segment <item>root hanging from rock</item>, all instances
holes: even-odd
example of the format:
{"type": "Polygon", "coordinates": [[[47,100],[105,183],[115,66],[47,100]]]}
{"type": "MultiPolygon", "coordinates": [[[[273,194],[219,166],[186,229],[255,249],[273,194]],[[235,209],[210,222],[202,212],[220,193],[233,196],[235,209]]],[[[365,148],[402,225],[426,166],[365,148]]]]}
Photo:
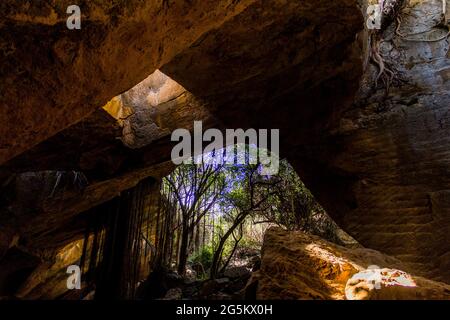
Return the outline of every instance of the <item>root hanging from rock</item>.
{"type": "Polygon", "coordinates": [[[378,72],[375,81],[375,87],[378,87],[379,80],[382,80],[386,88],[386,92],[387,94],[392,83],[397,77],[396,74],[383,57],[380,51],[380,44],[383,40],[382,35],[383,31],[395,21],[398,23],[394,32],[398,35],[400,34],[401,18],[400,14],[405,4],[405,0],[385,0],[382,5],[382,20],[381,29],[373,31],[369,38],[370,59],[378,68],[378,72]]]}
{"type": "Polygon", "coordinates": [[[406,34],[401,32],[402,20],[401,14],[407,2],[403,0],[385,0],[382,5],[382,26],[380,30],[373,31],[369,38],[370,55],[370,59],[378,68],[378,72],[375,81],[375,87],[378,87],[379,80],[382,80],[386,88],[386,93],[388,93],[391,85],[394,80],[400,80],[395,71],[391,68],[383,57],[380,51],[380,45],[383,41],[383,33],[392,23],[396,23],[394,30],[394,34],[405,41],[418,42],[436,42],[446,40],[450,35],[450,29],[447,24],[445,17],[447,9],[445,0],[442,0],[442,18],[440,24],[436,26],[446,30],[444,35],[433,38],[426,37],[414,38],[416,36],[430,33],[430,31],[426,31],[414,34],[406,34]]]}
{"type": "Polygon", "coordinates": [[[395,72],[390,68],[380,52],[380,44],[383,40],[376,35],[371,38],[371,61],[376,64],[378,68],[378,72],[375,81],[375,87],[378,87],[379,80],[382,80],[386,88],[387,92],[388,92],[391,84],[396,77],[395,72]]]}

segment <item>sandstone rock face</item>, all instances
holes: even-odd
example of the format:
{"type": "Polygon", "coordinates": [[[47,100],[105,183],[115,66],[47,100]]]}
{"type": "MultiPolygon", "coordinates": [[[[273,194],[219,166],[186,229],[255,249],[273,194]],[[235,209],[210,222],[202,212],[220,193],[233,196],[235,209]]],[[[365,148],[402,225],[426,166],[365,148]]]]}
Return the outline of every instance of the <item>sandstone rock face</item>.
{"type": "MultiPolygon", "coordinates": [[[[173,163],[163,163],[163,164],[135,171],[131,174],[119,176],[112,179],[87,185],[78,185],[79,181],[74,178],[74,172],[47,172],[29,173],[18,175],[12,185],[14,191],[11,199],[5,199],[7,206],[3,210],[2,214],[11,217],[9,222],[3,215],[0,219],[5,228],[10,228],[9,237],[11,243],[15,231],[19,238],[18,244],[33,253],[48,248],[57,249],[83,236],[83,231],[86,226],[86,221],[89,215],[88,210],[116,197],[122,191],[134,187],[140,181],[150,176],[159,179],[171,172],[173,168],[173,163]]],[[[155,192],[159,192],[159,185],[155,183],[155,192]]]]}
{"type": "MultiPolygon", "coordinates": [[[[115,116],[121,124],[123,130],[121,140],[126,148],[137,149],[142,148],[149,145],[153,142],[163,138],[167,138],[175,130],[179,128],[185,128],[192,131],[194,121],[201,119],[207,125],[213,121],[211,115],[203,103],[179,84],[157,69],[154,73],[128,91],[115,98],[110,102],[118,109],[115,116]],[[117,103],[113,102],[117,99],[117,103]]],[[[107,110],[108,105],[104,108],[107,110]]]]}
{"type": "Polygon", "coordinates": [[[408,267],[398,260],[374,250],[362,248],[353,249],[343,247],[330,243],[315,236],[307,235],[301,232],[288,232],[278,228],[271,228],[266,233],[263,246],[261,269],[254,274],[247,287],[256,286],[256,299],[387,299],[450,299],[450,286],[443,283],[428,280],[405,272],[408,267]]]}
{"type": "MultiPolygon", "coordinates": [[[[195,110],[205,104],[221,116],[219,120],[227,120],[226,127],[235,128],[248,126],[270,128],[283,128],[287,137],[297,142],[299,122],[308,123],[316,117],[310,113],[309,101],[321,88],[334,95],[332,99],[316,96],[315,105],[329,112],[334,107],[339,110],[342,100],[351,98],[357,87],[357,80],[361,74],[361,53],[355,41],[356,34],[364,27],[356,0],[348,0],[338,3],[331,1],[308,1],[300,3],[282,0],[265,1],[241,1],[229,6],[214,2],[226,19],[216,19],[214,25],[198,26],[205,32],[191,45],[182,46],[183,41],[177,42],[172,33],[182,36],[175,27],[171,28],[169,34],[159,46],[164,53],[170,51],[164,44],[175,42],[180,48],[178,54],[172,58],[161,59],[161,71],[189,91],[174,100],[163,101],[175,91],[172,85],[163,85],[162,76],[151,76],[139,83],[155,69],[148,67],[145,76],[137,78],[133,84],[140,83],[116,100],[127,109],[121,116],[129,116],[129,107],[134,108],[133,119],[125,121],[124,137],[98,137],[102,143],[93,149],[79,148],[85,140],[62,141],[61,136],[77,137],[74,130],[86,129],[85,121],[80,122],[59,135],[59,139],[53,137],[25,155],[14,159],[7,167],[19,168],[23,171],[49,170],[56,166],[89,169],[97,157],[104,158],[103,150],[119,164],[123,162],[123,154],[130,154],[130,150],[112,148],[114,138],[121,138],[128,147],[139,148],[163,136],[169,130],[185,126],[188,121],[178,121],[190,112],[195,119],[207,121],[209,116],[195,110]],[[83,155],[83,161],[72,151],[65,158],[57,147],[76,151],[83,155]],[[44,153],[47,157],[45,164],[38,160],[44,153]],[[188,106],[173,110],[173,104],[188,106]],[[283,112],[278,111],[286,101],[283,112]],[[334,83],[339,83],[339,87],[333,88],[334,83]],[[160,127],[160,120],[167,125],[160,127]],[[296,117],[287,118],[286,113],[296,117]],[[160,99],[157,108],[155,99],[160,99]],[[178,111],[187,111],[178,116],[178,111]]],[[[158,21],[165,21],[152,28],[132,29],[128,33],[136,32],[132,40],[137,43],[142,39],[141,51],[151,56],[151,48],[156,45],[158,38],[154,38],[146,53],[145,41],[151,30],[159,32],[160,24],[170,28],[171,17],[176,15],[179,4],[173,4],[168,8],[158,8],[158,21]]],[[[133,73],[139,59],[126,50],[133,50],[128,42],[115,41],[114,53],[123,53],[119,61],[107,60],[100,66],[109,67],[108,73],[121,72],[133,73]]],[[[117,4],[117,12],[125,11],[124,16],[116,17],[118,25],[126,20],[125,14],[137,15],[136,19],[146,15],[145,11],[127,12],[134,8],[131,2],[126,9],[117,4]]],[[[114,87],[108,83],[103,84],[88,73],[83,80],[93,93],[98,86],[106,86],[113,91],[114,87]]],[[[46,126],[45,121],[39,121],[42,130],[34,130],[33,139],[40,141],[39,135],[51,135],[55,130],[46,126]]],[[[195,8],[196,3],[191,3],[192,10],[201,17],[203,10],[211,20],[214,12],[208,11],[209,2],[202,2],[202,8],[195,8]]],[[[25,139],[7,139],[5,135],[1,137],[10,144],[5,150],[16,144],[24,144],[23,149],[30,149],[35,143],[26,146],[25,139]]],[[[152,159],[155,164],[166,156],[155,144],[152,148],[152,159]]],[[[94,65],[100,53],[90,47],[84,51],[96,59],[85,62],[89,66],[94,65]]],[[[88,125],[89,138],[93,141],[102,128],[88,125]]],[[[103,14],[102,9],[107,5],[93,4],[96,14],[103,14]]],[[[15,114],[30,112],[28,106],[22,104],[15,114]]],[[[14,17],[16,11],[23,10],[12,5],[5,5],[14,17]]],[[[183,18],[195,20],[196,14],[183,11],[183,18]]],[[[59,72],[55,66],[45,61],[43,67],[59,72]]],[[[12,122],[5,121],[5,131],[12,135],[13,130],[8,131],[7,126],[13,127],[12,122]]],[[[101,106],[114,97],[114,93],[97,105],[101,106]]],[[[115,86],[123,77],[111,76],[115,86]]],[[[188,36],[196,37],[193,25],[188,36]]],[[[83,107],[72,108],[79,112],[86,104],[75,102],[83,107]]],[[[96,92],[91,96],[96,99],[103,93],[96,92]]],[[[10,105],[18,102],[4,98],[10,105]]],[[[146,9],[151,10],[151,5],[142,4],[146,9]]],[[[57,117],[51,111],[47,118],[57,117]]],[[[144,69],[146,63],[141,63],[139,70],[144,69]]],[[[63,120],[56,124],[63,129],[63,120]]],[[[102,17],[110,22],[106,13],[102,17]]],[[[79,100],[77,95],[69,101],[79,100]]],[[[123,32],[130,26],[123,25],[123,32]]],[[[64,83],[64,79],[58,79],[58,83],[64,83]]],[[[62,2],[56,8],[64,7],[62,2]]],[[[27,103],[33,103],[30,96],[27,103]]],[[[177,23],[187,23],[181,19],[177,23]]],[[[15,19],[9,23],[14,26],[15,19]]],[[[73,112],[65,114],[72,117],[73,112]]],[[[199,24],[206,21],[194,21],[199,24]]]]}
{"type": "Polygon", "coordinates": [[[220,29],[212,30],[161,68],[163,72],[182,85],[190,92],[207,103],[208,109],[228,128],[280,128],[284,152],[293,146],[301,144],[323,130],[330,117],[336,116],[353,97],[362,71],[363,52],[357,35],[363,28],[363,19],[356,1],[291,1],[257,1],[239,15],[223,24],[220,29]]]}
{"type": "Polygon", "coordinates": [[[408,263],[419,274],[450,283],[450,169],[450,128],[449,95],[450,85],[448,74],[450,66],[448,41],[444,40],[447,29],[436,26],[441,21],[442,0],[408,1],[400,15],[401,23],[397,31],[396,22],[384,32],[380,49],[388,67],[395,71],[396,76],[387,94],[380,81],[378,89],[374,90],[374,82],[378,69],[370,63],[362,81],[361,90],[354,105],[331,123],[330,128],[322,138],[298,148],[289,158],[302,173],[302,177],[315,195],[341,227],[365,246],[390,254],[408,263]]]}
{"type": "Polygon", "coordinates": [[[53,299],[67,292],[67,279],[69,275],[66,272],[68,266],[78,264],[82,253],[83,243],[83,239],[69,244],[57,252],[54,260],[48,261],[43,261],[28,277],[22,286],[16,291],[15,296],[22,299],[53,299]]]}
{"type": "Polygon", "coordinates": [[[115,96],[131,88],[195,41],[207,31],[219,27],[226,21],[243,10],[256,0],[235,1],[231,0],[167,1],[148,1],[132,0],[123,2],[97,1],[79,1],[82,17],[81,30],[70,30],[66,27],[67,9],[73,2],[66,0],[53,0],[44,2],[7,0],[0,3],[1,20],[0,25],[0,83],[2,112],[0,116],[0,164],[84,118],[115,96]]]}
{"type": "Polygon", "coordinates": [[[218,126],[217,120],[213,117],[206,107],[204,102],[194,96],[177,83],[157,70],[144,80],[128,91],[110,100],[103,108],[96,111],[82,121],[66,129],[11,160],[0,167],[0,176],[12,173],[71,170],[82,171],[90,181],[98,182],[154,165],[170,160],[170,152],[173,145],[170,140],[170,136],[173,130],[181,127],[192,131],[194,121],[202,120],[205,127],[218,126]]]}

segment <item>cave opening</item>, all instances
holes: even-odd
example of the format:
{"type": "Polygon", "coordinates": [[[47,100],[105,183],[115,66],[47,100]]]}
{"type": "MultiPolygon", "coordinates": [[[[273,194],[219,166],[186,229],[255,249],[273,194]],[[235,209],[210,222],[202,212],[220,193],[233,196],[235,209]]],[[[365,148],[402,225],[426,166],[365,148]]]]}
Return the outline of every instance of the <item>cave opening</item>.
{"type": "Polygon", "coordinates": [[[252,287],[246,288],[252,273],[258,271],[261,263],[261,249],[266,231],[271,228],[301,232],[318,236],[340,245],[357,245],[356,241],[340,229],[311,194],[287,160],[280,160],[278,173],[268,176],[263,174],[263,164],[250,161],[250,153],[261,151],[254,146],[245,145],[240,148],[234,145],[195,157],[209,160],[220,155],[220,161],[199,161],[194,157],[187,160],[159,181],[147,179],[104,204],[90,210],[91,219],[87,229],[79,262],[83,272],[83,288],[78,297],[98,300],[113,299],[255,299],[252,287]],[[234,158],[235,162],[223,161],[226,156],[234,158]]]}

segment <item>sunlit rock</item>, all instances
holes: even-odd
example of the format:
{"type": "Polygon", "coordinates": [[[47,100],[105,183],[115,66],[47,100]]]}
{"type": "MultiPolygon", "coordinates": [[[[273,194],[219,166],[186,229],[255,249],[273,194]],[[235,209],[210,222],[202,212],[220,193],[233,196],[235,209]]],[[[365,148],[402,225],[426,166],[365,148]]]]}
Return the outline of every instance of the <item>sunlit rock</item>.
{"type": "Polygon", "coordinates": [[[399,299],[408,297],[400,294],[397,298],[395,292],[400,293],[402,288],[412,288],[416,287],[416,284],[412,277],[407,273],[399,270],[391,269],[370,268],[368,269],[354,274],[348,281],[345,290],[345,295],[348,300],[367,300],[373,298],[380,298],[389,299],[395,298],[399,299]],[[391,297],[387,297],[390,292],[391,297]]]}
{"type": "Polygon", "coordinates": [[[308,235],[302,232],[290,232],[277,228],[271,228],[266,233],[262,250],[261,269],[253,274],[247,286],[248,294],[256,289],[256,299],[336,299],[340,300],[349,299],[357,300],[366,299],[450,299],[450,285],[422,278],[416,276],[399,260],[374,250],[363,248],[348,248],[331,243],[316,236],[308,235]]]}

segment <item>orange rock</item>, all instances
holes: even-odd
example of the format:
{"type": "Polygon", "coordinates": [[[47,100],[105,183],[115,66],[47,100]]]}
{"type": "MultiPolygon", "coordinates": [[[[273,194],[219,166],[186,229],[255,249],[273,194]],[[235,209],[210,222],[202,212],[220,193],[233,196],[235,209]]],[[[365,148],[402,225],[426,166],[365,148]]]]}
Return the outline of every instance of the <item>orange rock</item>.
{"type": "Polygon", "coordinates": [[[266,233],[263,247],[261,269],[253,275],[247,287],[256,286],[256,299],[352,299],[356,300],[369,299],[450,299],[450,285],[417,277],[407,272],[406,267],[398,260],[374,250],[363,248],[347,248],[326,241],[316,236],[308,235],[302,232],[288,232],[278,228],[271,228],[266,233]]]}

